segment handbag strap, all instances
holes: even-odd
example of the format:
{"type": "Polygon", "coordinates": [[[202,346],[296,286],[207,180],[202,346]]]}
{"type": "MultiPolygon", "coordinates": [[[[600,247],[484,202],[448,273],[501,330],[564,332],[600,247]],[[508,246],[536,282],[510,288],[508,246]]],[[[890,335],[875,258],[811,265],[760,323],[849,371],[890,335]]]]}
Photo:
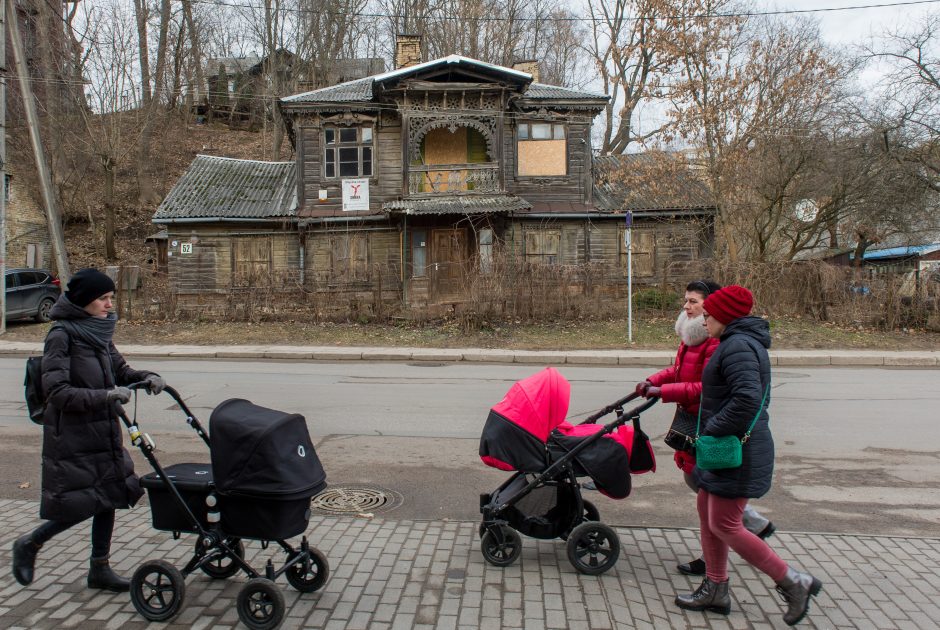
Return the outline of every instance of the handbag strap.
{"type": "MultiPolygon", "coordinates": [[[[758,411],[741,441],[742,445],[746,444],[759,417],[763,410],[766,399],[769,393],[770,385],[769,383],[765,389],[758,411]]],[[[700,394],[700,401],[697,420],[696,433],[695,437],[696,441],[700,436],[700,425],[704,390],[700,394]]]]}

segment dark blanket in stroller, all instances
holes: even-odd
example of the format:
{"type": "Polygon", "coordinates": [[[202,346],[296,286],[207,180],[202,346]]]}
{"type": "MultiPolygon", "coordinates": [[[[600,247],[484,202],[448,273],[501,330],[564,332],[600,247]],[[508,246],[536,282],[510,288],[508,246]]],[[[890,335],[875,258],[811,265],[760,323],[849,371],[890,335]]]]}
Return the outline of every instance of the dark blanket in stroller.
{"type": "MultiPolygon", "coordinates": [[[[539,373],[515,383],[500,403],[491,409],[481,436],[479,453],[484,463],[497,469],[537,473],[541,472],[584,440],[604,430],[602,425],[593,424],[571,425],[563,420],[568,411],[570,384],[555,368],[547,368],[539,373]]],[[[601,492],[613,498],[621,499],[629,495],[631,488],[631,473],[646,472],[654,467],[651,448],[645,434],[634,435],[634,429],[629,423],[602,437],[576,455],[573,465],[576,475],[592,477],[601,492]],[[636,458],[637,466],[631,466],[631,453],[636,447],[644,450],[636,458]]]]}

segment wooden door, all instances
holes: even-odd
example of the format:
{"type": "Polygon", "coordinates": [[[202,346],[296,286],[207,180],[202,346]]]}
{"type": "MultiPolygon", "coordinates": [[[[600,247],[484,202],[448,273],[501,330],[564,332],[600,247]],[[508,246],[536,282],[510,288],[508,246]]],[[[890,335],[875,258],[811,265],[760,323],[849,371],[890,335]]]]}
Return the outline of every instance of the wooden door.
{"type": "Polygon", "coordinates": [[[431,240],[429,272],[431,283],[431,300],[438,302],[456,300],[462,296],[463,286],[467,263],[467,228],[456,228],[454,229],[437,229],[431,231],[431,240]]]}

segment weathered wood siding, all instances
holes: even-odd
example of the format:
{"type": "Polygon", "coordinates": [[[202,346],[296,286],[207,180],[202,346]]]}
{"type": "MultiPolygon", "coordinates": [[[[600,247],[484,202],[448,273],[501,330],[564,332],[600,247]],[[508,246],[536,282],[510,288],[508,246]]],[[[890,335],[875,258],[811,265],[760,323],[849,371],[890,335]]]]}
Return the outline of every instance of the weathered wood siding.
{"type": "MultiPolygon", "coordinates": [[[[322,122],[319,117],[305,118],[299,129],[297,142],[301,146],[298,155],[301,171],[303,210],[342,212],[342,186],[340,177],[326,178],[323,171],[323,134],[322,129],[324,124],[341,124],[333,121],[322,122]],[[320,189],[327,191],[327,202],[319,202],[320,189]]],[[[383,114],[374,122],[373,149],[373,174],[370,180],[370,207],[374,210],[380,210],[383,202],[399,198],[402,194],[402,167],[401,122],[397,114],[383,114]]]]}
{"type": "MultiPolygon", "coordinates": [[[[568,163],[566,176],[541,176],[519,177],[517,165],[517,138],[515,117],[507,117],[503,129],[503,174],[508,192],[517,194],[531,202],[548,202],[589,203],[591,195],[591,182],[590,121],[582,117],[573,117],[567,121],[567,131],[566,135],[568,163]]],[[[517,114],[519,120],[527,120],[523,114],[517,114]]]]}

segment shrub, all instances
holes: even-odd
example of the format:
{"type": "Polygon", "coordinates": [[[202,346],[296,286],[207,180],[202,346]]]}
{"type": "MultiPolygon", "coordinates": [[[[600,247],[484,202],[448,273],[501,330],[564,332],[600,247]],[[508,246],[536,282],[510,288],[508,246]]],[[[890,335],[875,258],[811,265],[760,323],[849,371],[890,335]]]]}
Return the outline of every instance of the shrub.
{"type": "Polygon", "coordinates": [[[676,307],[677,297],[675,293],[655,288],[645,288],[634,293],[633,300],[634,307],[638,309],[643,309],[664,311],[672,309],[676,307]]]}

